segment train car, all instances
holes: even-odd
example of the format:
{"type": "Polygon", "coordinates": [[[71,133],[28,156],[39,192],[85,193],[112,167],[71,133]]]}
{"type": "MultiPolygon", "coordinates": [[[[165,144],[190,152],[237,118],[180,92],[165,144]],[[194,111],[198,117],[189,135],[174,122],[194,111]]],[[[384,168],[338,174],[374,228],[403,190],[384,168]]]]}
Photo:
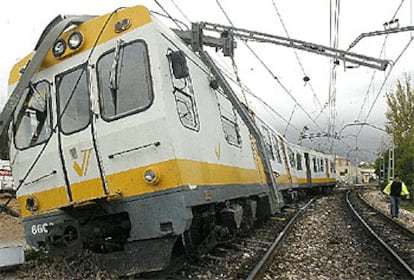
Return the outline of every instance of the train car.
{"type": "Polygon", "coordinates": [[[305,173],[295,161],[300,154],[302,167],[322,159],[322,155],[291,146],[279,135],[264,124],[257,124],[265,139],[252,136],[251,128],[242,117],[238,108],[221,87],[216,85],[210,69],[173,31],[162,24],[143,6],[115,10],[111,14],[74,21],[48,46],[51,37],[63,19],[56,19],[45,29],[33,53],[16,64],[10,73],[9,92],[22,88],[9,130],[10,146],[9,156],[15,182],[19,182],[17,196],[22,214],[26,240],[32,247],[47,247],[50,253],[67,256],[88,248],[99,255],[103,267],[123,275],[133,273],[161,270],[167,266],[174,250],[185,250],[190,256],[198,257],[217,244],[233,240],[235,235],[252,227],[255,220],[271,215],[283,205],[283,200],[273,181],[279,180],[284,189],[301,187],[305,182],[309,185],[323,173],[321,167],[314,172],[308,168],[312,176],[305,179],[305,173]],[[268,142],[269,154],[258,152],[261,141],[268,142]],[[273,165],[271,173],[265,168],[268,161],[273,165]],[[30,74],[31,65],[38,62],[39,66],[30,74]]]}
{"type": "Polygon", "coordinates": [[[293,190],[304,190],[317,188],[323,191],[333,188],[336,184],[336,177],[334,157],[297,145],[290,143],[279,133],[274,129],[268,125],[262,120],[256,117],[256,122],[262,133],[266,147],[271,163],[273,172],[276,176],[279,190],[285,193],[286,198],[290,197],[286,191],[293,190]]]}

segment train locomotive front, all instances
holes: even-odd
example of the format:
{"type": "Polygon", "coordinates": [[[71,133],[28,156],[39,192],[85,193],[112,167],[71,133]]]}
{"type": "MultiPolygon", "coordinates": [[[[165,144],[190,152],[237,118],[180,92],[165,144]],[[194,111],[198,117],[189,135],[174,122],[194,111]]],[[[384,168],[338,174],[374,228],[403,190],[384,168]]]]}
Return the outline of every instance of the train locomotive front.
{"type": "MultiPolygon", "coordinates": [[[[80,24],[69,28],[54,41],[21,96],[10,127],[10,158],[15,182],[20,182],[17,196],[22,212],[25,234],[28,244],[35,247],[47,247],[50,252],[66,256],[88,249],[99,254],[104,267],[122,274],[161,270],[167,266],[174,250],[183,249],[196,258],[216,244],[232,240],[237,232],[250,229],[257,218],[270,215],[274,211],[266,172],[248,129],[220,87],[211,87],[212,77],[208,68],[172,31],[153,18],[146,8],[137,6],[118,10],[110,14],[91,18],[80,24]]],[[[9,81],[9,92],[13,91],[18,85],[21,75],[37,53],[23,59],[12,69],[9,81]]],[[[37,45],[42,46],[45,34],[54,28],[51,22],[37,45]]]]}

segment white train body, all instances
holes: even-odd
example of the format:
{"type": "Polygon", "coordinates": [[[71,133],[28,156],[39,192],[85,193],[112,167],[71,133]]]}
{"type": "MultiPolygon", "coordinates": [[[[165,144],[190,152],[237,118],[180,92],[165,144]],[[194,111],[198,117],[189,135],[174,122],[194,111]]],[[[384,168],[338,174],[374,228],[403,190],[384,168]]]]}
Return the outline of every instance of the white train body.
{"type": "MultiPolygon", "coordinates": [[[[19,182],[17,197],[21,207],[27,242],[34,247],[48,245],[55,252],[65,254],[85,247],[102,254],[103,263],[122,273],[127,273],[162,269],[166,266],[177,243],[183,241],[193,255],[204,253],[198,246],[219,227],[231,237],[238,229],[251,227],[255,219],[272,214],[271,195],[268,175],[264,170],[263,159],[249,130],[222,89],[211,87],[212,75],[209,69],[191,49],[171,30],[153,18],[146,8],[137,6],[94,18],[63,33],[44,59],[42,64],[23,93],[10,127],[10,160],[15,182],[19,182]],[[172,56],[182,51],[190,76],[177,78],[174,72],[172,56]],[[83,37],[79,47],[69,48],[70,37],[77,32],[83,37]],[[205,232],[201,225],[213,221],[214,225],[205,232]],[[141,259],[137,263],[130,259],[141,259]]],[[[335,179],[331,157],[289,143],[273,129],[257,118],[256,123],[267,144],[272,171],[280,190],[335,185],[335,179]]],[[[11,93],[19,81],[21,71],[30,59],[30,55],[15,65],[10,75],[9,88],[11,93]]]]}

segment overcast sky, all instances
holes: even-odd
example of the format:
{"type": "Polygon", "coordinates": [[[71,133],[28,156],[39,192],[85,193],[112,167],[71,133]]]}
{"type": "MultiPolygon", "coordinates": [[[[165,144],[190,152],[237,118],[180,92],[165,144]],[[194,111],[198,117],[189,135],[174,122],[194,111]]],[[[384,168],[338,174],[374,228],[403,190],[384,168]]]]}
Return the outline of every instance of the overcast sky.
{"type": "MultiPolygon", "coordinates": [[[[249,45],[272,72],[272,76],[243,43],[239,41],[235,57],[241,79],[254,93],[275,111],[283,117],[282,119],[263,107],[262,114],[271,119],[281,133],[285,133],[289,141],[296,142],[300,132],[306,124],[310,129],[307,133],[328,132],[329,102],[330,67],[332,63],[329,58],[305,52],[297,51],[297,58],[293,49],[271,45],[249,43],[249,45]],[[303,71],[311,79],[305,84],[303,71]],[[291,127],[285,122],[291,118],[291,127]]],[[[157,0],[161,5],[174,17],[189,25],[189,21],[205,21],[229,25],[229,21],[223,13],[222,8],[236,27],[285,36],[288,31],[288,35],[292,38],[330,46],[330,1],[320,0],[262,0],[258,1],[216,0],[193,1],[189,0],[157,0]]],[[[355,136],[361,126],[346,126],[356,120],[364,121],[382,128],[386,120],[384,116],[386,110],[385,93],[394,90],[397,79],[404,79],[405,73],[412,74],[413,67],[414,48],[410,45],[395,65],[384,72],[377,71],[364,67],[345,70],[343,63],[337,68],[335,120],[335,130],[346,137],[340,141],[333,141],[335,151],[344,156],[348,155],[359,161],[374,158],[379,149],[382,137],[385,143],[389,143],[389,137],[379,130],[365,125],[359,137],[355,136]]],[[[58,14],[92,14],[97,15],[110,12],[116,8],[142,4],[154,11],[163,12],[156,1],[88,0],[73,0],[66,2],[44,0],[30,1],[13,0],[0,2],[1,13],[0,24],[3,28],[0,49],[0,101],[2,105],[6,100],[8,74],[13,64],[32,50],[45,26],[58,14]]],[[[339,18],[338,47],[345,50],[360,33],[385,29],[382,24],[391,20],[401,3],[397,16],[400,26],[412,25],[412,0],[401,1],[369,0],[340,0],[339,18]]],[[[385,45],[383,36],[362,40],[352,51],[369,56],[385,58],[395,61],[407,45],[411,37],[411,33],[401,33],[388,36],[385,45]]],[[[327,139],[317,138],[311,142],[307,139],[303,140],[303,145],[310,145],[325,149],[327,139]]],[[[233,72],[230,59],[219,59],[218,63],[233,72]]],[[[249,102],[256,107],[257,103],[254,98],[248,97],[249,102]]]]}

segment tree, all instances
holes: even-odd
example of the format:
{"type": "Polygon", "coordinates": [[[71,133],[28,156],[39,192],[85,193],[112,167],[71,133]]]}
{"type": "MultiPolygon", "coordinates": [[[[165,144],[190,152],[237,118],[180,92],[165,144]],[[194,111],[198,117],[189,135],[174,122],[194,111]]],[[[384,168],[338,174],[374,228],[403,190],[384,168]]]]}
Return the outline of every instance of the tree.
{"type": "Polygon", "coordinates": [[[385,115],[388,121],[386,128],[388,132],[392,137],[395,145],[395,174],[400,174],[403,179],[411,189],[411,193],[413,193],[414,187],[414,92],[411,83],[410,77],[407,74],[404,82],[398,81],[395,92],[391,92],[387,93],[387,103],[388,107],[385,115]]]}

